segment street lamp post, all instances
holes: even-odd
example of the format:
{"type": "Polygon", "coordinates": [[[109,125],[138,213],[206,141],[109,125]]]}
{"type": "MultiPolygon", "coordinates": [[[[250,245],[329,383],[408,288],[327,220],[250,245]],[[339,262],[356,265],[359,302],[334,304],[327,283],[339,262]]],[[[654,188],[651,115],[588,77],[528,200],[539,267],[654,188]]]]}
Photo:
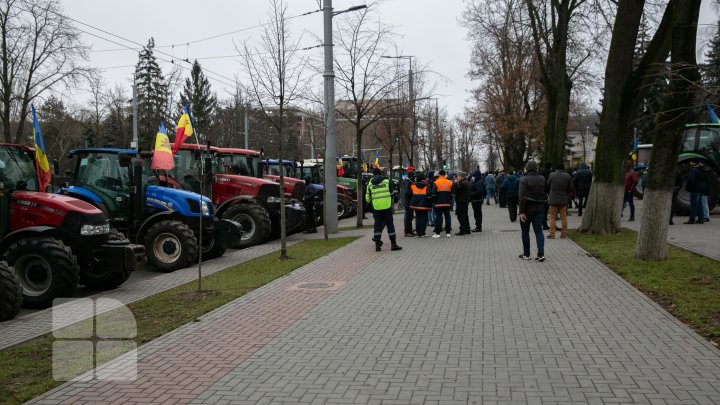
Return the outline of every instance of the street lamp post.
{"type": "Polygon", "coordinates": [[[337,201],[337,172],[334,164],[337,151],[334,78],[333,59],[332,18],[336,15],[346,12],[359,10],[368,7],[365,5],[355,6],[339,12],[333,12],[332,0],[323,0],[324,32],[324,76],[326,138],[325,153],[325,190],[324,221],[326,233],[336,233],[338,228],[337,211],[337,205],[333,202],[337,201]]]}

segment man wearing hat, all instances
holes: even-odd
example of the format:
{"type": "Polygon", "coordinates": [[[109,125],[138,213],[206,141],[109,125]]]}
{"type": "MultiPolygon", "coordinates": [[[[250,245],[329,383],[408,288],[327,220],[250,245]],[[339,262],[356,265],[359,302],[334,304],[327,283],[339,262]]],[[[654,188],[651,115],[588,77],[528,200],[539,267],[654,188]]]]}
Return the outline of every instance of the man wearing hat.
{"type": "Polygon", "coordinates": [[[372,205],[374,222],[374,233],[373,240],[375,243],[376,251],[380,251],[383,243],[381,240],[382,231],[387,226],[388,235],[391,242],[391,250],[396,251],[402,248],[396,244],[396,235],[393,221],[392,196],[392,184],[387,177],[383,176],[381,170],[377,167],[372,170],[374,176],[367,186],[367,191],[365,197],[366,201],[372,205]]]}
{"type": "Polygon", "coordinates": [[[415,235],[412,228],[414,216],[414,210],[410,208],[410,202],[413,196],[411,187],[415,180],[415,169],[411,166],[406,169],[407,176],[402,183],[402,190],[404,201],[404,207],[405,211],[404,220],[404,231],[406,237],[414,237],[415,235]]]}

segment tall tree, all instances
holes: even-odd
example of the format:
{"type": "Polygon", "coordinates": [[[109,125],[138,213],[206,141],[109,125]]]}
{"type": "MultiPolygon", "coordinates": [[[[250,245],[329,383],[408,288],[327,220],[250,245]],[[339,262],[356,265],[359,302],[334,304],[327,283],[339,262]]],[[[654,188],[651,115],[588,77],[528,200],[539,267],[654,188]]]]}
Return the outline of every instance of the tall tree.
{"type": "Polygon", "coordinates": [[[706,101],[715,106],[720,105],[720,24],[718,27],[713,37],[708,44],[708,49],[705,54],[706,62],[702,73],[704,86],[709,94],[706,101]]]}
{"type": "MultiPolygon", "coordinates": [[[[284,158],[287,130],[286,111],[291,104],[306,93],[308,84],[305,72],[309,58],[298,53],[300,38],[292,42],[287,15],[287,3],[283,0],[270,0],[269,22],[264,25],[258,49],[251,48],[247,42],[243,43],[240,53],[243,69],[249,81],[249,92],[259,106],[267,121],[275,130],[279,147],[278,157],[281,162],[284,158]]],[[[280,227],[281,241],[280,260],[288,260],[286,241],[286,229],[285,210],[281,208],[280,227]]],[[[284,182],[284,173],[280,170],[280,191],[281,207],[285,207],[284,182]]]]}
{"type": "Polygon", "coordinates": [[[160,122],[169,123],[169,117],[167,113],[168,97],[168,86],[161,69],[154,54],[155,43],[153,38],[150,38],[147,45],[140,51],[138,62],[135,69],[135,78],[137,87],[138,119],[138,136],[141,147],[149,149],[160,122]]]}
{"type": "Polygon", "coordinates": [[[183,96],[190,104],[192,114],[195,120],[198,132],[204,139],[208,140],[210,135],[210,130],[214,122],[217,106],[217,98],[210,88],[210,82],[204,74],[198,61],[196,59],[192,67],[190,77],[185,80],[184,88],[182,92],[183,96]]]}
{"type": "Polygon", "coordinates": [[[692,118],[696,86],[700,80],[695,54],[697,33],[697,25],[701,0],[685,0],[673,3],[671,28],[671,69],[670,82],[667,94],[663,97],[653,140],[653,167],[649,172],[645,187],[643,212],[636,248],[636,257],[641,260],[660,261],[667,259],[667,237],[677,157],[682,145],[685,124],[692,118]]]}
{"type": "Polygon", "coordinates": [[[636,116],[641,101],[651,84],[655,79],[670,50],[670,41],[672,13],[676,6],[685,0],[669,0],[659,26],[639,63],[635,62],[635,45],[645,5],[645,0],[624,0],[618,5],[606,67],[603,103],[596,152],[593,183],[588,201],[588,208],[580,229],[584,232],[599,234],[610,234],[619,232],[623,190],[623,177],[628,163],[626,158],[632,135],[631,125],[636,116]]]}
{"type": "Polygon", "coordinates": [[[40,106],[38,114],[41,121],[41,127],[47,154],[49,158],[57,158],[60,164],[61,170],[67,170],[71,169],[71,161],[67,159],[67,154],[71,149],[83,146],[82,139],[85,129],[80,121],[76,119],[63,102],[58,98],[52,95],[40,106]]]}
{"type": "Polygon", "coordinates": [[[63,85],[75,84],[85,77],[91,76],[93,71],[80,63],[87,60],[88,47],[81,43],[78,31],[64,14],[59,2],[55,0],[2,0],[0,4],[0,121],[4,142],[20,143],[26,134],[26,120],[31,102],[39,95],[48,90],[63,85]]]}

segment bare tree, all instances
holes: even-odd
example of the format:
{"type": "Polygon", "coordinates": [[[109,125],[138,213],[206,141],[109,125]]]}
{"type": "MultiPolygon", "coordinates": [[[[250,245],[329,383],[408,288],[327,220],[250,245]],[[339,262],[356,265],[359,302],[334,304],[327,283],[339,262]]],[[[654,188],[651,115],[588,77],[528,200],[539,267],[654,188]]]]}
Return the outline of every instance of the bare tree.
{"type": "MultiPolygon", "coordinates": [[[[307,82],[304,73],[308,63],[307,57],[298,56],[297,50],[300,39],[292,42],[287,17],[287,3],[283,0],[270,0],[269,22],[264,26],[258,47],[253,49],[245,41],[239,51],[242,62],[242,67],[249,81],[249,93],[254,99],[269,124],[275,129],[279,144],[279,160],[284,160],[284,141],[287,131],[285,116],[287,108],[306,90],[307,82]]],[[[284,191],[284,173],[280,170],[280,194],[281,206],[280,229],[281,243],[280,260],[288,260],[286,241],[285,199],[284,191]]]]}
{"type": "MultiPolygon", "coordinates": [[[[370,3],[366,9],[358,12],[345,14],[337,26],[338,30],[334,37],[335,43],[334,61],[340,101],[348,108],[336,108],[337,113],[354,127],[356,147],[359,156],[362,149],[362,141],[365,130],[383,117],[384,113],[398,101],[391,98],[397,85],[394,66],[384,62],[381,56],[388,51],[393,34],[390,28],[380,22],[375,11],[377,3],[370,3]]],[[[358,188],[362,187],[362,175],[360,158],[356,164],[356,176],[358,188]]],[[[363,227],[363,204],[358,202],[357,227],[363,227]]],[[[332,170],[331,162],[326,162],[326,170],[332,170]]],[[[358,189],[358,199],[364,194],[358,189]]]]}
{"type": "Polygon", "coordinates": [[[79,33],[72,25],[68,18],[63,14],[58,0],[1,0],[0,5],[0,122],[5,142],[20,143],[25,133],[25,121],[31,101],[47,90],[63,85],[74,84],[91,73],[90,69],[83,66],[79,62],[86,60],[88,48],[80,42],[79,33]]]}
{"type": "Polygon", "coordinates": [[[477,151],[479,144],[479,136],[478,125],[475,124],[470,117],[464,116],[466,117],[457,117],[455,120],[456,133],[458,133],[457,142],[457,148],[459,159],[459,168],[463,170],[472,171],[477,165],[477,151]]]}

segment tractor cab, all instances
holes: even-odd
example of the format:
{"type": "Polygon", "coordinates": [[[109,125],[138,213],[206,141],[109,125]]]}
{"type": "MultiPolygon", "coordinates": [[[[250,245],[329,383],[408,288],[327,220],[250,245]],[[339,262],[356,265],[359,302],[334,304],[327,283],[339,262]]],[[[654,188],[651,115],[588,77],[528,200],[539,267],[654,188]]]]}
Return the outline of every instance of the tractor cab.
{"type": "Polygon", "coordinates": [[[18,145],[3,145],[0,148],[0,185],[2,185],[2,190],[0,196],[0,235],[6,235],[10,230],[10,197],[14,191],[37,191],[38,185],[33,152],[30,148],[18,145]]]}
{"type": "Polygon", "coordinates": [[[79,151],[72,151],[71,154],[77,157],[74,180],[74,184],[77,191],[84,192],[86,198],[98,204],[112,222],[124,222],[129,221],[130,203],[130,194],[132,186],[128,164],[120,161],[122,153],[129,156],[135,154],[135,150],[108,150],[86,149],[79,151]]]}

